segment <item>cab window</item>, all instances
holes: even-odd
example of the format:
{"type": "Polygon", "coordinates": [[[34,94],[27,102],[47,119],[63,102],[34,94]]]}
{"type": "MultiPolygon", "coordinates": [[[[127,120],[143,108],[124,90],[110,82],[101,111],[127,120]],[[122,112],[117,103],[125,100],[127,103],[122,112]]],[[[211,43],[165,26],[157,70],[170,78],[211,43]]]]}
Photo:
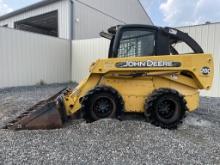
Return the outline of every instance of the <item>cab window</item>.
{"type": "Polygon", "coordinates": [[[130,57],[147,56],[154,55],[155,51],[155,33],[154,31],[139,29],[141,30],[127,30],[123,32],[122,33],[121,39],[119,45],[118,51],[118,56],[119,58],[124,57],[130,57]]]}

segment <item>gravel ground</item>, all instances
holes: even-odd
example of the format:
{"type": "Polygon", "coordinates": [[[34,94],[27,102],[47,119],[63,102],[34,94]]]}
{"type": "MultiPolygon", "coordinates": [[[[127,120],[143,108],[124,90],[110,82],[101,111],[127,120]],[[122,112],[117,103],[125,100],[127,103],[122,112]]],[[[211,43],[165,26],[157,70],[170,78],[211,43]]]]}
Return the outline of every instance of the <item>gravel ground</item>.
{"type": "MultiPolygon", "coordinates": [[[[140,117],[135,116],[132,120],[128,119],[121,122],[117,120],[107,119],[88,124],[83,120],[75,120],[70,123],[63,129],[40,131],[18,131],[0,130],[0,156],[1,164],[188,164],[220,164],[220,99],[214,98],[202,98],[200,109],[194,113],[188,114],[183,124],[178,129],[173,131],[157,128],[146,122],[140,117]]],[[[2,125],[16,116],[35,103],[52,95],[64,88],[68,84],[56,84],[54,85],[13,88],[0,90],[0,125],[2,125]]]]}

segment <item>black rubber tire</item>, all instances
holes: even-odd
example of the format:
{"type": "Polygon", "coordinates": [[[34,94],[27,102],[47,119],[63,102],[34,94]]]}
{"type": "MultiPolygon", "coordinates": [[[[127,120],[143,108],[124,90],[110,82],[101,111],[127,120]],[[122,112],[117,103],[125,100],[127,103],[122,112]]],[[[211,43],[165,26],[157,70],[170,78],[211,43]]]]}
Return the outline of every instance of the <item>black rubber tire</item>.
{"type": "Polygon", "coordinates": [[[147,118],[153,125],[158,126],[162,128],[169,129],[176,129],[181,122],[182,124],[182,120],[185,116],[185,113],[187,110],[186,102],[183,96],[178,92],[172,89],[162,88],[156,90],[149,96],[145,102],[145,115],[147,118]],[[165,107],[169,107],[169,111],[165,108],[165,112],[162,112],[164,108],[161,108],[164,103],[166,103],[165,107]]]}
{"type": "Polygon", "coordinates": [[[124,103],[122,98],[120,94],[113,88],[108,86],[98,86],[91,90],[83,97],[82,102],[82,106],[85,113],[84,117],[90,122],[105,118],[116,118],[114,117],[120,118],[122,112],[124,107],[124,103]],[[104,116],[97,115],[94,110],[94,105],[98,98],[107,98],[112,105],[112,111],[106,115],[104,116]]]}

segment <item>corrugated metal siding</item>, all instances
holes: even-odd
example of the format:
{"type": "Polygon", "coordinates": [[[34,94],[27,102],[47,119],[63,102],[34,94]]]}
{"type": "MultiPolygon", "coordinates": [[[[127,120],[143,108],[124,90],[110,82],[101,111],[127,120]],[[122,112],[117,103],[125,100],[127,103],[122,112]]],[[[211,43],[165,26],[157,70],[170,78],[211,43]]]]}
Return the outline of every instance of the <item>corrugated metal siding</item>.
{"type": "Polygon", "coordinates": [[[70,42],[66,40],[27,32],[6,28],[1,27],[0,30],[0,88],[7,87],[16,86],[20,86],[33,85],[40,82],[41,80],[47,83],[67,82],[71,79],[71,75],[70,70],[71,70],[70,63],[70,42]]]}
{"type": "Polygon", "coordinates": [[[78,82],[87,77],[89,73],[89,69],[90,65],[98,59],[102,58],[106,58],[108,57],[108,53],[109,45],[110,44],[109,40],[102,38],[97,38],[99,39],[95,39],[81,40],[73,41],[72,46],[73,44],[72,53],[72,80],[78,82]]]}
{"type": "Polygon", "coordinates": [[[70,14],[70,4],[69,0],[61,0],[61,1],[45,6],[34,10],[28,11],[26,12],[10,18],[3,21],[0,21],[0,26],[2,26],[6,24],[8,24],[9,27],[14,28],[14,22],[21,20],[39,15],[56,10],[58,10],[58,15],[59,23],[58,27],[59,31],[59,36],[60,38],[69,39],[70,35],[70,14]]]}
{"type": "MultiPolygon", "coordinates": [[[[206,53],[212,53],[213,55],[214,60],[215,64],[215,73],[213,85],[212,89],[209,91],[203,91],[202,90],[201,95],[205,96],[220,97],[220,45],[219,47],[220,39],[220,23],[215,23],[217,24],[200,25],[198,26],[184,27],[178,28],[181,30],[187,33],[199,43],[206,53]]],[[[182,52],[186,52],[190,50],[183,46],[178,48],[182,52]]]]}
{"type": "Polygon", "coordinates": [[[74,31],[75,37],[73,38],[78,39],[82,39],[95,38],[99,37],[99,32],[104,31],[105,31],[110,27],[116,25],[128,23],[133,23],[133,24],[137,23],[142,24],[152,24],[151,20],[150,19],[145,12],[138,1],[139,0],[119,0],[121,1],[115,0],[108,1],[98,0],[77,0],[74,4],[74,11],[75,11],[74,15],[75,19],[74,21],[75,27],[74,31]]]}

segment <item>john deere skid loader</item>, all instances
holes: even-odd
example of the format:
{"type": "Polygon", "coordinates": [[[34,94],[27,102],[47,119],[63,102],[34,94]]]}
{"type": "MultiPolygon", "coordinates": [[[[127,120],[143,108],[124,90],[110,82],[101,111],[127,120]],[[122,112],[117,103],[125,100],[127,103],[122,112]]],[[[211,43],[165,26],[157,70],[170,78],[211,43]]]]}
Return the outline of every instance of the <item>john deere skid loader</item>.
{"type": "Polygon", "coordinates": [[[173,28],[165,28],[143,25],[123,25],[110,28],[107,33],[102,32],[101,36],[111,40],[108,59],[100,59],[91,65],[89,76],[84,80],[74,89],[65,89],[49,99],[41,102],[31,108],[14,120],[8,123],[4,128],[13,130],[22,129],[47,129],[60,128],[74,116],[79,114],[87,120],[92,121],[98,120],[104,118],[120,118],[125,113],[141,113],[145,115],[147,120],[153,124],[160,127],[169,129],[176,128],[183,118],[186,112],[193,112],[198,108],[199,102],[199,89],[209,89],[212,84],[214,70],[213,69],[213,60],[211,54],[204,54],[202,48],[187,34],[173,28]],[[179,54],[175,48],[175,44],[182,42],[191,48],[193,52],[186,54],[179,54]]]}

